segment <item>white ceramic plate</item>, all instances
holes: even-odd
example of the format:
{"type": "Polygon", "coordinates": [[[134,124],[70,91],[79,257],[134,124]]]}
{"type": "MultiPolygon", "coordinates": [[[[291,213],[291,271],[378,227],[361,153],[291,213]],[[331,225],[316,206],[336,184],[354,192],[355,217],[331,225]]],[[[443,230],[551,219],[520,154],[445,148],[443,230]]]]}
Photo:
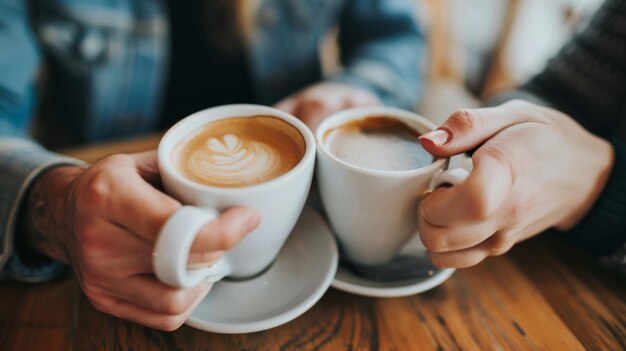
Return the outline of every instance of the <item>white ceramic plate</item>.
{"type": "Polygon", "coordinates": [[[299,220],[273,265],[264,273],[252,279],[243,281],[221,281],[215,284],[207,296],[192,313],[186,324],[198,329],[220,333],[247,333],[269,329],[291,321],[311,308],[327,290],[335,274],[338,264],[338,250],[334,239],[326,224],[314,210],[306,207],[299,220]]]}

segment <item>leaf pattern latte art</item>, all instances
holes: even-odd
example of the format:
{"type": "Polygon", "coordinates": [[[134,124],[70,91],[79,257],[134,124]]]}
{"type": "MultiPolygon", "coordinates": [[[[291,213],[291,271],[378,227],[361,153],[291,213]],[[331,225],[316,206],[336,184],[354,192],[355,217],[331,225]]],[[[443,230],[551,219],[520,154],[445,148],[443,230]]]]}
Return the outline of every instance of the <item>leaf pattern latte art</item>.
{"type": "Polygon", "coordinates": [[[220,138],[212,137],[207,140],[202,147],[195,150],[190,156],[188,166],[189,172],[198,177],[208,180],[213,183],[226,185],[251,182],[260,179],[271,179],[280,169],[280,158],[277,150],[264,143],[252,140],[243,140],[232,134],[226,134],[220,138]]]}

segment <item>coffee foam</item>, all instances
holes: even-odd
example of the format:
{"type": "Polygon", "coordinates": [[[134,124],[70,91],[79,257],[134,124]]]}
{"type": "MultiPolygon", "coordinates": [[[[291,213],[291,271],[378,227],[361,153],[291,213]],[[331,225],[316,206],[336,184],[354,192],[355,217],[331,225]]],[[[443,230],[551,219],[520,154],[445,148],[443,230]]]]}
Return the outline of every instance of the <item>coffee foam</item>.
{"type": "Polygon", "coordinates": [[[384,116],[373,116],[349,122],[326,131],[323,137],[324,143],[331,153],[340,159],[350,164],[364,168],[388,171],[403,171],[421,168],[433,162],[433,157],[423,148],[418,139],[419,133],[399,120],[384,116]]]}
{"type": "Polygon", "coordinates": [[[305,147],[304,139],[297,129],[279,118],[268,116],[255,116],[251,117],[237,117],[221,120],[207,124],[193,136],[179,144],[173,154],[173,162],[184,176],[198,183],[221,187],[236,187],[249,186],[273,179],[287,172],[297,165],[304,155],[305,147]]]}

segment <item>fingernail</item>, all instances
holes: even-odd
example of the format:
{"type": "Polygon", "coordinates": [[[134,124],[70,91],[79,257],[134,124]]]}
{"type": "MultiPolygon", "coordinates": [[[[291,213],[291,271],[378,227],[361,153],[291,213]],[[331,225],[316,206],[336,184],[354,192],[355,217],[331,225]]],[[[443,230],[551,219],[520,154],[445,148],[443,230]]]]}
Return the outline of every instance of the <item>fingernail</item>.
{"type": "Polygon", "coordinates": [[[425,139],[431,142],[435,145],[437,146],[441,146],[447,143],[450,139],[450,133],[445,130],[439,129],[427,133],[420,136],[419,139],[421,140],[425,139]]]}
{"type": "Polygon", "coordinates": [[[253,212],[251,211],[248,218],[246,222],[246,228],[248,232],[249,232],[256,228],[258,225],[260,221],[259,215],[255,212],[253,212]]]}
{"type": "Polygon", "coordinates": [[[225,253],[222,251],[211,251],[209,252],[192,252],[190,253],[187,267],[190,269],[195,269],[209,267],[216,263],[223,255],[225,253]]]}

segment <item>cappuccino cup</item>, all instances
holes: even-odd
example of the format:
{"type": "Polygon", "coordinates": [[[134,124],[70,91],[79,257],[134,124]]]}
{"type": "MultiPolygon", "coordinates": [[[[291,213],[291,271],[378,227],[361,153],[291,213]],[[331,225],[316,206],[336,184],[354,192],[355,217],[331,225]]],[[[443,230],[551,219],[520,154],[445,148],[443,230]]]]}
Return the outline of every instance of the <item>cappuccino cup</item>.
{"type": "Polygon", "coordinates": [[[334,232],[347,259],[356,263],[368,265],[379,265],[391,261],[412,237],[417,234],[417,210],[420,198],[426,192],[444,184],[456,184],[465,179],[469,173],[461,168],[448,169],[449,159],[435,158],[423,149],[417,137],[437,128],[432,122],[412,112],[388,107],[366,107],[347,110],[335,114],[322,121],[316,132],[318,153],[316,174],[322,202],[334,232]]]}
{"type": "Polygon", "coordinates": [[[228,105],[208,109],[192,114],[176,124],[163,136],[158,147],[158,165],[165,192],[184,205],[166,221],[156,240],[153,261],[154,272],[159,280],[172,286],[188,288],[196,286],[203,281],[214,282],[226,277],[241,279],[257,275],[271,265],[294,226],[303,208],[312,180],[316,152],[314,136],[301,121],[289,114],[270,107],[255,105],[228,105]],[[255,209],[260,215],[260,225],[209,267],[191,268],[187,266],[191,246],[201,227],[217,218],[220,212],[235,206],[247,206],[255,209]]]}

